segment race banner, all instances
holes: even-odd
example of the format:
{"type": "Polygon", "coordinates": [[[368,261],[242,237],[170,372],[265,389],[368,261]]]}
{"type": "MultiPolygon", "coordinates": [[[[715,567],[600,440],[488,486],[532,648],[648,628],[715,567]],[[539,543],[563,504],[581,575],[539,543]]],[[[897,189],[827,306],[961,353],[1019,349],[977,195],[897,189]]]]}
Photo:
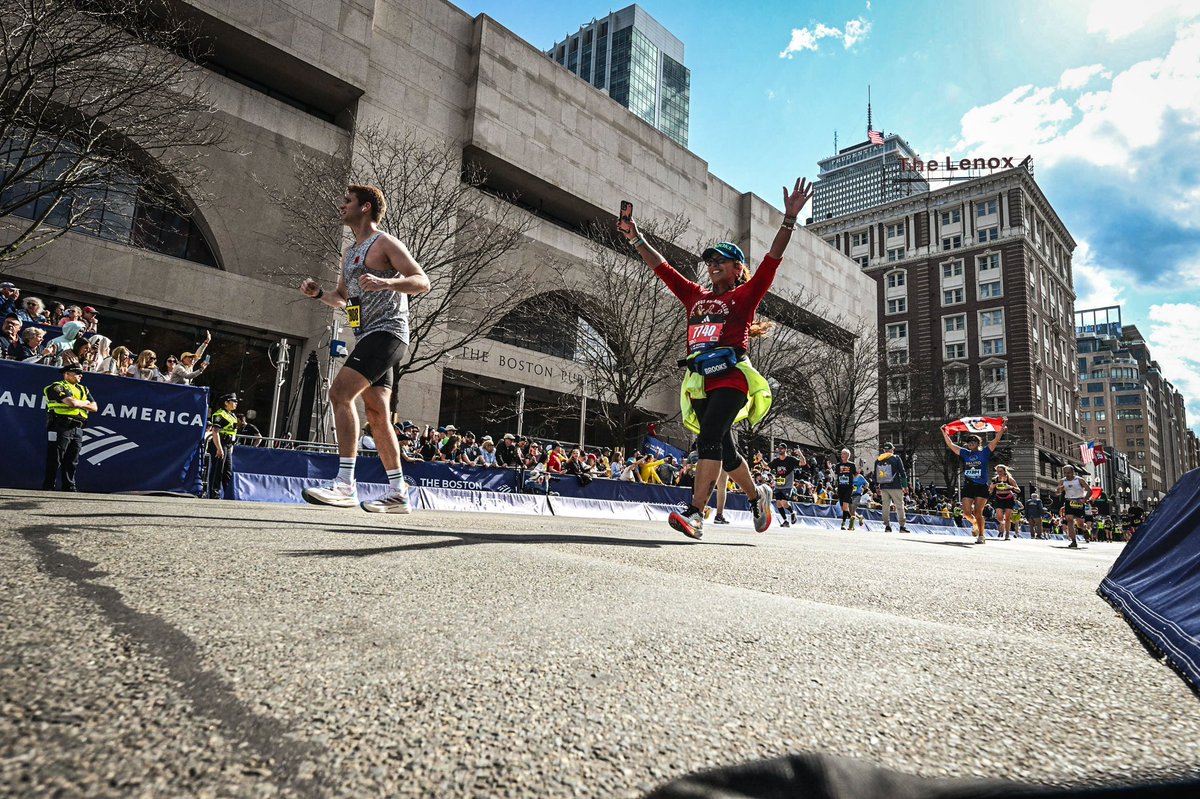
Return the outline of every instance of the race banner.
{"type": "Polygon", "coordinates": [[[666,443],[655,437],[651,436],[646,436],[643,441],[642,447],[644,451],[652,453],[656,459],[662,459],[669,455],[674,456],[676,464],[681,464],[686,461],[687,454],[675,447],[666,443]]]}
{"type": "MultiPolygon", "coordinates": [[[[100,409],[90,415],[85,426],[77,476],[78,490],[88,492],[161,491],[199,493],[201,452],[208,410],[208,389],[143,381],[131,378],[85,373],[83,382],[100,409]]],[[[0,458],[0,486],[12,488],[41,488],[44,477],[47,442],[47,413],[43,389],[62,377],[58,368],[0,360],[0,424],[9,446],[10,457],[0,458]]]]}
{"type": "Polygon", "coordinates": [[[993,433],[1003,427],[1004,423],[1003,418],[983,417],[964,417],[946,424],[943,429],[949,434],[964,433],[978,434],[983,433],[993,433]]]}

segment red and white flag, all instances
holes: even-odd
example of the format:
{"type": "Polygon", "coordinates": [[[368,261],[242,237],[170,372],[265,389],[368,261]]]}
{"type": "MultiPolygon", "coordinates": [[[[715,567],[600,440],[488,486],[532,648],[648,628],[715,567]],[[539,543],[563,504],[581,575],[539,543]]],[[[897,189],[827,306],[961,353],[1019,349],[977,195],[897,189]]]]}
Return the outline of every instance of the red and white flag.
{"type": "Polygon", "coordinates": [[[1087,442],[1080,444],[1081,460],[1086,465],[1094,463],[1093,442],[1087,442]]]}
{"type": "Polygon", "coordinates": [[[1096,444],[1093,449],[1093,458],[1095,464],[1104,464],[1108,461],[1103,445],[1096,444]]]}
{"type": "Polygon", "coordinates": [[[874,145],[883,145],[884,141],[882,133],[868,128],[867,134],[869,142],[874,145]]]}
{"type": "Polygon", "coordinates": [[[964,417],[943,426],[948,434],[963,433],[979,433],[994,432],[1002,428],[1004,424],[1004,418],[980,417],[964,417]]]}

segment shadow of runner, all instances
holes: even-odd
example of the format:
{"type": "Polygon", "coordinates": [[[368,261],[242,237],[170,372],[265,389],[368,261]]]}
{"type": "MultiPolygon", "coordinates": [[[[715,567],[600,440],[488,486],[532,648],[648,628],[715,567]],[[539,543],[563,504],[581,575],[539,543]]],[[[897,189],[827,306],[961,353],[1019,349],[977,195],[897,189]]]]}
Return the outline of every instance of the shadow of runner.
{"type": "Polygon", "coordinates": [[[945,546],[951,546],[965,548],[972,548],[976,545],[973,540],[969,541],[936,541],[908,538],[901,538],[897,540],[909,543],[914,543],[945,546]]]}
{"type": "MultiPolygon", "coordinates": [[[[473,533],[410,529],[374,529],[365,531],[358,529],[334,529],[329,532],[356,535],[368,534],[431,537],[444,539],[449,536],[453,539],[424,542],[416,542],[385,547],[291,550],[281,553],[288,557],[366,557],[397,552],[441,549],[480,544],[580,544],[629,547],[651,549],[679,546],[704,546],[704,541],[631,539],[606,536],[589,536],[570,534],[560,535],[537,533],[527,534],[513,533],[473,533]]],[[[737,547],[754,547],[753,543],[723,542],[708,544],[712,546],[737,547]]]]}

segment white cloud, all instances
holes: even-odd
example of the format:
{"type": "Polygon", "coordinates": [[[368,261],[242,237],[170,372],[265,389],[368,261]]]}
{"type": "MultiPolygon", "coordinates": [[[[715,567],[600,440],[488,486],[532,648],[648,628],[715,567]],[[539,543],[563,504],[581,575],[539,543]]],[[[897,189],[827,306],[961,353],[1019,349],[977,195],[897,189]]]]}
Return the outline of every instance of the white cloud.
{"type": "Polygon", "coordinates": [[[1074,305],[1076,311],[1121,304],[1124,286],[1135,282],[1130,275],[1122,270],[1104,266],[1095,261],[1095,255],[1087,241],[1077,240],[1077,245],[1072,258],[1072,272],[1077,298],[1074,305]]]}
{"type": "Polygon", "coordinates": [[[780,58],[791,59],[794,54],[807,50],[818,51],[820,39],[837,38],[842,40],[844,48],[848,49],[867,37],[871,29],[871,22],[861,16],[846,22],[842,29],[819,22],[811,27],[792,29],[790,41],[787,46],[780,54],[780,58]]]}
{"type": "Polygon", "coordinates": [[[1096,76],[1101,76],[1105,78],[1112,78],[1112,73],[1104,68],[1103,64],[1095,64],[1087,66],[1079,67],[1065,70],[1059,80],[1058,89],[1075,90],[1083,88],[1096,76]]]}
{"type": "Polygon", "coordinates": [[[1149,314],[1151,324],[1148,331],[1143,331],[1152,356],[1162,367],[1164,377],[1172,383],[1185,397],[1190,426],[1196,429],[1200,416],[1200,354],[1194,344],[1200,340],[1200,305],[1189,303],[1152,304],[1149,314]]]}
{"type": "Polygon", "coordinates": [[[1133,34],[1154,23],[1162,21],[1180,21],[1195,18],[1200,12],[1193,0],[1137,0],[1133,2],[1126,0],[1095,0],[1089,10],[1086,24],[1088,33],[1103,33],[1110,42],[1133,34]]]}
{"type": "Polygon", "coordinates": [[[1110,77],[1098,63],[1066,70],[1055,86],[1021,85],[994,102],[971,109],[961,118],[959,139],[950,150],[963,156],[1034,154],[1036,166],[1049,168],[1069,162],[1078,162],[1116,171],[1124,183],[1119,190],[1187,227],[1200,227],[1200,190],[1184,169],[1165,176],[1173,185],[1161,185],[1161,176],[1138,183],[1139,169],[1150,170],[1161,166],[1160,152],[1186,142],[1188,149],[1200,141],[1200,79],[1200,21],[1181,26],[1167,54],[1138,62],[1110,77]],[[1104,84],[1091,91],[1080,91],[1089,82],[1104,84]]]}

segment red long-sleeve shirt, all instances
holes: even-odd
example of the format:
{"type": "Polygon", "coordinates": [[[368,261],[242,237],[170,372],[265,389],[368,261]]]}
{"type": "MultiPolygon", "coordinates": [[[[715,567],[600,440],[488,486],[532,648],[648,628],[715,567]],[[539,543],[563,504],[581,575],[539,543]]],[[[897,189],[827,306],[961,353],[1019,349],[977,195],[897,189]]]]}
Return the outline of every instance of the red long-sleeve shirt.
{"type": "MultiPolygon", "coordinates": [[[[683,304],[688,314],[688,354],[718,347],[732,347],[741,354],[747,351],[749,343],[749,331],[759,305],[772,284],[781,261],[767,255],[747,282],[721,294],[717,294],[684,277],[665,261],[655,268],[655,273],[683,304]]],[[[718,388],[736,388],[744,393],[748,391],[746,378],[739,369],[705,379],[706,392],[718,388]]]]}

